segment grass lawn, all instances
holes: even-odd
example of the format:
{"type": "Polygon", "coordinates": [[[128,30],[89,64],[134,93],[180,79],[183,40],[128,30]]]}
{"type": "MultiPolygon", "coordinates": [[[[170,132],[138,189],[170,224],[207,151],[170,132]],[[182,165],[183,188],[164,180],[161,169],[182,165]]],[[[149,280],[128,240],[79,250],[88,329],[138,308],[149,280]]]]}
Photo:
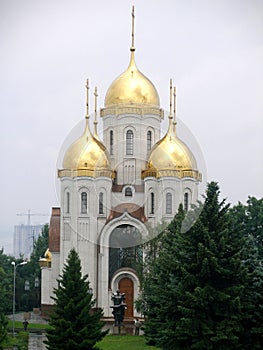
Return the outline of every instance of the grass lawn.
{"type": "MultiPolygon", "coordinates": [[[[45,329],[49,327],[49,325],[47,324],[40,324],[30,323],[29,321],[28,328],[29,329],[45,329]]],[[[23,329],[24,326],[22,322],[18,321],[16,321],[14,322],[14,326],[15,328],[19,328],[23,329]]],[[[12,320],[9,320],[8,323],[8,329],[11,330],[13,326],[12,320]]]]}
{"type": "Polygon", "coordinates": [[[120,336],[116,335],[109,335],[105,337],[104,337],[102,341],[97,344],[101,350],[157,350],[158,348],[151,346],[146,345],[144,336],[123,335],[120,336]]]}

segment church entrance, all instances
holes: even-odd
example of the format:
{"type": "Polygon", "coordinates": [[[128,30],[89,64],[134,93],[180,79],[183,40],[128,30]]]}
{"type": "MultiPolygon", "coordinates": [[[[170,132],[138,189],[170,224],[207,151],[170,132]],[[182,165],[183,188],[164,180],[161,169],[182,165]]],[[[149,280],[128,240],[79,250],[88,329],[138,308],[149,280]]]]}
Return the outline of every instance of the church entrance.
{"type": "Polygon", "coordinates": [[[123,278],[119,281],[119,287],[118,287],[121,293],[125,293],[127,308],[125,311],[125,318],[131,318],[133,317],[134,301],[134,286],[133,281],[129,278],[125,278],[127,277],[123,278]]]}
{"type": "Polygon", "coordinates": [[[123,268],[131,268],[138,273],[142,267],[143,257],[143,251],[141,243],[142,241],[141,233],[134,227],[130,225],[120,225],[113,230],[110,236],[109,261],[109,285],[113,275],[118,269],[123,268]]]}

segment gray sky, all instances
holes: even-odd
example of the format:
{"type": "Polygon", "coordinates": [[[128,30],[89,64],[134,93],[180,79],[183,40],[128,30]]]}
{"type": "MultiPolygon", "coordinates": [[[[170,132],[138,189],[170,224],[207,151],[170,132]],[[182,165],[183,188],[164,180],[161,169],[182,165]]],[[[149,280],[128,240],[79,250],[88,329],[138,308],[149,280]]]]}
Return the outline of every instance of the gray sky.
{"type": "MultiPolygon", "coordinates": [[[[89,77],[93,89],[97,84],[99,95],[99,106],[102,107],[107,89],[111,83],[128,66],[131,29],[131,6],[135,4],[135,32],[136,60],[138,68],[155,84],[160,96],[162,109],[169,109],[169,78],[177,87],[177,115],[192,132],[202,150],[207,168],[207,179],[219,182],[222,194],[230,203],[245,202],[249,194],[260,198],[263,194],[263,164],[262,160],[263,142],[263,88],[263,0],[175,0],[138,1],[118,0],[112,1],[70,0],[0,0],[0,78],[1,128],[0,149],[1,155],[0,246],[4,246],[6,253],[12,253],[13,225],[27,222],[27,218],[15,215],[29,209],[34,213],[50,213],[51,206],[58,206],[56,175],[57,159],[64,140],[73,127],[85,116],[85,79],[89,77]]],[[[31,223],[48,222],[49,217],[32,216],[31,223]]]]}

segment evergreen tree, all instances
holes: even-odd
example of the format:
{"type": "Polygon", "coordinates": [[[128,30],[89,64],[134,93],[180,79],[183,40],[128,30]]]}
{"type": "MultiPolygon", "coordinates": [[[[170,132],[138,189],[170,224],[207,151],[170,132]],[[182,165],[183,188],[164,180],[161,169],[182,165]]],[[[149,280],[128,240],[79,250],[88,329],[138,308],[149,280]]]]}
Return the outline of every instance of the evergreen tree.
{"type": "Polygon", "coordinates": [[[243,318],[242,324],[244,329],[243,335],[241,337],[243,349],[255,350],[253,349],[262,349],[263,339],[263,256],[263,199],[258,200],[253,197],[249,197],[246,205],[239,203],[230,210],[233,218],[243,229],[248,241],[247,252],[246,250],[247,256],[244,262],[248,270],[248,278],[245,287],[244,299],[242,304],[243,318]]]}
{"type": "Polygon", "coordinates": [[[49,225],[47,224],[45,224],[43,228],[41,233],[37,239],[34,243],[33,250],[30,259],[31,263],[32,262],[37,266],[39,267],[39,259],[43,257],[46,250],[47,250],[48,246],[49,229],[49,225]]]}
{"type": "Polygon", "coordinates": [[[0,313],[0,349],[2,349],[2,344],[5,339],[7,335],[7,326],[8,322],[6,317],[4,313],[4,306],[6,299],[6,294],[5,285],[3,282],[5,279],[5,273],[1,266],[0,269],[0,313]]]}
{"type": "Polygon", "coordinates": [[[11,265],[11,261],[15,261],[15,258],[4,254],[3,249],[0,249],[0,307],[5,315],[9,312],[12,312],[12,305],[13,285],[13,266],[11,265]]]}
{"type": "Polygon", "coordinates": [[[2,311],[0,311],[0,349],[2,349],[2,345],[4,340],[6,339],[7,335],[7,329],[8,321],[6,317],[2,311]]]}
{"type": "Polygon", "coordinates": [[[167,280],[170,275],[170,271],[175,269],[175,257],[178,253],[177,234],[180,230],[184,216],[183,208],[181,204],[178,213],[175,218],[170,224],[167,229],[164,229],[160,234],[150,241],[147,244],[145,248],[147,253],[144,268],[144,276],[142,284],[142,293],[140,298],[138,301],[142,313],[146,316],[145,329],[145,335],[149,345],[157,345],[160,341],[161,334],[167,327],[167,316],[166,318],[167,309],[172,309],[175,316],[175,310],[172,296],[169,297],[169,291],[164,291],[167,285],[167,280]]]}
{"type": "Polygon", "coordinates": [[[242,332],[242,300],[247,279],[247,269],[243,261],[246,246],[242,229],[233,221],[229,212],[229,206],[223,201],[219,202],[219,189],[217,184],[213,182],[208,185],[203,210],[196,221],[200,208],[196,208],[192,211],[187,213],[187,219],[192,224],[186,224],[190,229],[185,232],[180,226],[182,219],[182,213],[177,214],[181,217],[176,217],[162,237],[157,258],[148,269],[149,273],[146,279],[148,286],[144,285],[143,297],[146,305],[145,312],[147,319],[145,332],[148,342],[153,343],[165,350],[184,349],[210,349],[217,350],[242,348],[239,340],[242,332]]]}
{"type": "Polygon", "coordinates": [[[107,331],[102,331],[103,324],[100,320],[102,316],[102,310],[93,311],[94,302],[92,299],[92,294],[89,293],[89,283],[87,280],[87,275],[81,278],[81,262],[76,252],[73,248],[69,254],[67,261],[64,267],[62,276],[60,276],[58,288],[54,290],[55,295],[54,299],[55,303],[53,312],[49,323],[51,328],[47,330],[47,339],[46,344],[50,350],[88,350],[99,349],[94,345],[103,338],[107,333],[107,331]]]}

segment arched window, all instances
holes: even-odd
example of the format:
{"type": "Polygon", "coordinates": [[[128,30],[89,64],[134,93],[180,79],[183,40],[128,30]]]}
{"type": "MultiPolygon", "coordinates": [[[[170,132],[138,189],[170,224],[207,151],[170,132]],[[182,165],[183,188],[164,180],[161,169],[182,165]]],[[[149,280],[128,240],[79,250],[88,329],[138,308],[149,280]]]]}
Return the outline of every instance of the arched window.
{"type": "Polygon", "coordinates": [[[134,137],[133,132],[132,130],[128,130],[126,134],[126,154],[129,155],[133,155],[133,139],[134,137]]]}
{"type": "Polygon", "coordinates": [[[113,130],[111,130],[110,133],[110,155],[113,155],[113,140],[114,142],[113,137],[113,130]]]}
{"type": "Polygon", "coordinates": [[[187,211],[188,211],[189,207],[189,194],[186,192],[184,195],[184,210],[187,211]]]}
{"type": "Polygon", "coordinates": [[[149,131],[147,133],[147,151],[150,151],[152,146],[152,133],[153,132],[149,131]]]}
{"type": "Polygon", "coordinates": [[[150,214],[154,214],[155,208],[155,201],[154,194],[155,193],[151,192],[150,197],[150,214]]]}
{"type": "Polygon", "coordinates": [[[86,192],[82,192],[81,195],[81,212],[82,214],[86,214],[87,212],[87,194],[86,192]]]}
{"type": "Polygon", "coordinates": [[[132,197],[132,189],[130,187],[126,187],[128,188],[125,188],[125,196],[129,196],[132,197]]]}
{"type": "Polygon", "coordinates": [[[70,213],[70,194],[68,191],[66,194],[66,213],[70,213]]]}
{"type": "Polygon", "coordinates": [[[172,194],[170,193],[166,193],[166,214],[172,214],[172,194]]]}
{"type": "Polygon", "coordinates": [[[99,214],[103,214],[104,213],[103,208],[104,207],[103,200],[103,194],[101,191],[99,194],[99,214]]]}

